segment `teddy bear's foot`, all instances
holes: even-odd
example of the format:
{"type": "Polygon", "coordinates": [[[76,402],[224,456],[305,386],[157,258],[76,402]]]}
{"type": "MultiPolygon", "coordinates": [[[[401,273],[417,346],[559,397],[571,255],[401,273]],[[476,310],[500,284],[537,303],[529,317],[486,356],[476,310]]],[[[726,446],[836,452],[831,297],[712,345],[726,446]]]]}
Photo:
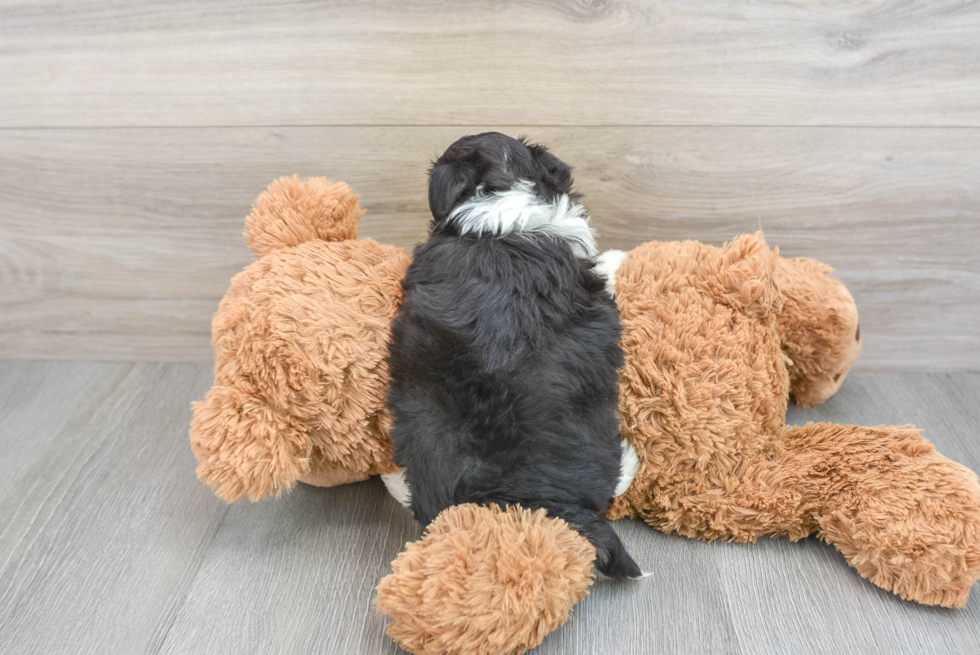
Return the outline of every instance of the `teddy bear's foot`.
{"type": "Polygon", "coordinates": [[[964,606],[968,599],[970,588],[978,576],[977,549],[933,535],[924,535],[922,529],[929,520],[929,516],[915,516],[888,526],[875,525],[874,518],[870,524],[861,517],[848,517],[840,512],[821,519],[820,536],[837,548],[860,574],[875,584],[904,598],[924,604],[954,608],[964,606]]]}
{"type": "Polygon", "coordinates": [[[817,424],[792,429],[815,449],[829,445],[833,452],[812,468],[807,483],[814,487],[817,481],[823,488],[824,504],[815,515],[821,537],[836,547],[863,577],[903,598],[925,604],[959,608],[966,603],[971,585],[980,577],[980,482],[971,470],[941,455],[911,426],[870,428],[817,424]]]}
{"type": "Polygon", "coordinates": [[[430,525],[422,540],[409,544],[393,563],[393,572],[381,580],[377,588],[377,608],[392,618],[386,630],[407,651],[421,655],[518,655],[540,644],[546,635],[565,621],[574,604],[586,596],[593,581],[592,567],[596,552],[589,542],[560,519],[549,518],[543,510],[532,511],[514,505],[505,509],[467,504],[446,508],[430,525]]]}
{"type": "Polygon", "coordinates": [[[307,473],[298,477],[298,481],[308,485],[319,487],[331,487],[367,480],[376,471],[364,471],[351,469],[327,457],[322,449],[314,447],[310,460],[310,467],[307,473]]]}

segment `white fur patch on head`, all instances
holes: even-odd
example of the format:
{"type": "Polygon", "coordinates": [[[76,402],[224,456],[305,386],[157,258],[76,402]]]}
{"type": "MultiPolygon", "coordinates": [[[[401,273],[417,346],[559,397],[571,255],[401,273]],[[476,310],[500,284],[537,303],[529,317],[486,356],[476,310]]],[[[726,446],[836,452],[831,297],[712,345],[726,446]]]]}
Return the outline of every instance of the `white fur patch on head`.
{"type": "Polygon", "coordinates": [[[615,489],[614,496],[619,496],[623,494],[628,490],[640,467],[640,463],[634,447],[625,439],[621,441],[621,447],[622,451],[621,455],[620,478],[618,483],[615,489]]]}
{"type": "Polygon", "coordinates": [[[615,297],[616,293],[616,272],[628,255],[626,252],[619,250],[608,250],[599,255],[596,260],[595,272],[606,279],[606,289],[610,296],[615,297]]]}
{"type": "Polygon", "coordinates": [[[405,471],[401,469],[396,472],[381,474],[382,481],[391,496],[403,506],[410,509],[411,501],[411,493],[407,481],[405,471]]]}
{"type": "Polygon", "coordinates": [[[532,181],[520,180],[512,189],[487,195],[480,193],[453,210],[447,219],[456,223],[462,233],[501,235],[513,232],[532,232],[543,233],[568,240],[579,257],[594,257],[597,253],[595,234],[589,222],[589,217],[584,206],[571,200],[568,195],[559,196],[554,202],[548,203],[534,193],[532,181]]]}

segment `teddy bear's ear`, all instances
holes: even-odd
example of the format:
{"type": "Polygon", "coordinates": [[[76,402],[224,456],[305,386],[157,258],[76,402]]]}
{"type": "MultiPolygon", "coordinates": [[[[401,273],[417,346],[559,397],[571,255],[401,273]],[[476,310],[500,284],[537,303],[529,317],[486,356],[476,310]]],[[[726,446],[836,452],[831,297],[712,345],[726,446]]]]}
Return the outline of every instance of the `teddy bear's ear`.
{"type": "Polygon", "coordinates": [[[295,177],[281,178],[271,184],[256,200],[246,221],[244,236],[249,247],[257,258],[281,248],[290,247],[312,240],[338,241],[356,238],[356,223],[364,214],[358,203],[359,198],[348,185],[342,182],[333,183],[322,177],[317,177],[302,181],[295,177]]]}
{"type": "Polygon", "coordinates": [[[717,257],[708,260],[703,264],[707,268],[698,277],[704,279],[711,288],[711,293],[730,307],[747,315],[757,317],[773,314],[779,311],[780,297],[775,278],[775,269],[778,253],[770,250],[760,231],[752,235],[742,235],[718,250],[717,257]]]}

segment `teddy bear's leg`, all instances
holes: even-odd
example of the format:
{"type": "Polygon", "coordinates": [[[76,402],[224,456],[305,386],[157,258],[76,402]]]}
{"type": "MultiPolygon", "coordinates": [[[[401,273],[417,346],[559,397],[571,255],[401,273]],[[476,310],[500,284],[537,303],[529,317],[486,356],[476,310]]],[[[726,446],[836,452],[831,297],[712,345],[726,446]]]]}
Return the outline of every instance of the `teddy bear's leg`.
{"type": "Polygon", "coordinates": [[[193,403],[194,412],[190,434],[192,447],[199,462],[197,473],[199,478],[215,489],[216,495],[229,502],[247,496],[253,501],[272,493],[278,494],[292,487],[300,477],[309,473],[312,446],[305,427],[295,419],[279,412],[250,390],[232,386],[215,385],[208,393],[204,401],[193,403]]]}
{"type": "Polygon", "coordinates": [[[803,510],[813,515],[821,537],[836,547],[862,576],[906,599],[926,604],[958,608],[966,603],[970,587],[980,575],[980,482],[973,471],[940,455],[913,427],[879,427],[873,428],[812,423],[805,426],[788,428],[783,439],[776,442],[774,456],[784,469],[788,480],[799,479],[803,510]]]}

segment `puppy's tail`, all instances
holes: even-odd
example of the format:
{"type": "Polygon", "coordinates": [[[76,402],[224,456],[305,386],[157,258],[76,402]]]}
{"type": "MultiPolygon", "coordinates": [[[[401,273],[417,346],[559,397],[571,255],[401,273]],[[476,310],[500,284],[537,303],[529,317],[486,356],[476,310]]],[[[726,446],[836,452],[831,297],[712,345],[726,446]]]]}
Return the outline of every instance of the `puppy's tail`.
{"type": "Polygon", "coordinates": [[[573,529],[588,540],[596,551],[595,566],[603,575],[615,579],[639,579],[646,576],[627,551],[617,534],[601,515],[594,511],[576,505],[566,504],[543,504],[539,506],[553,517],[561,518],[573,529]]]}
{"type": "Polygon", "coordinates": [[[643,577],[643,572],[626,550],[619,537],[609,524],[601,519],[598,519],[583,530],[583,534],[596,549],[596,566],[600,572],[608,577],[616,579],[638,579],[643,577]]]}

